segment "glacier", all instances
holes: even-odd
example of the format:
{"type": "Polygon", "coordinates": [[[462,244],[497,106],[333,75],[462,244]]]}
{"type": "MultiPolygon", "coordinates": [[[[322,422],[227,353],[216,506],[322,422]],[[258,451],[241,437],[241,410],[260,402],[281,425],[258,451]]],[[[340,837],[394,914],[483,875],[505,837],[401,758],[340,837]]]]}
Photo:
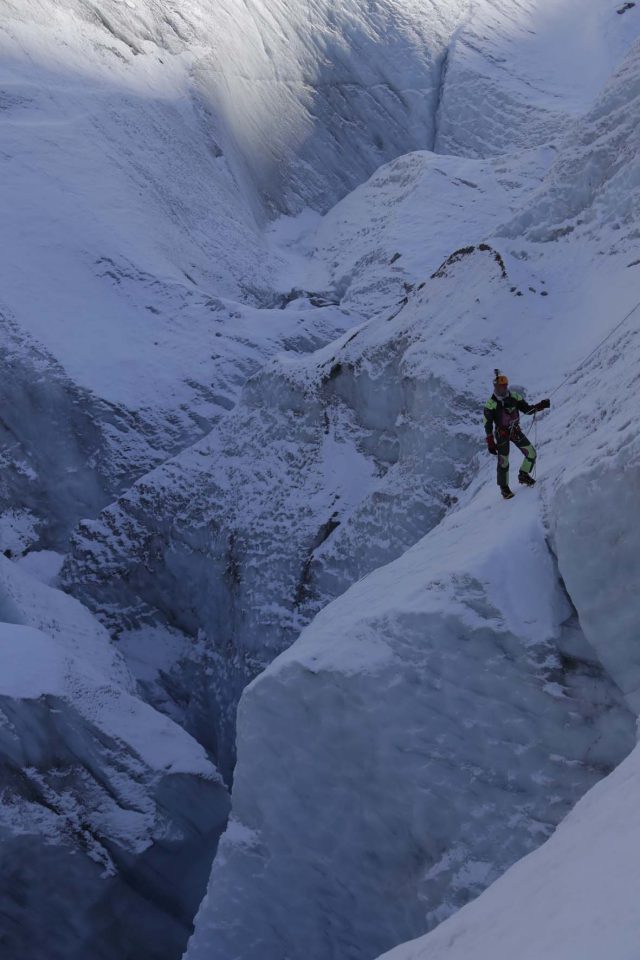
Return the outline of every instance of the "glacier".
{"type": "Polygon", "coordinates": [[[493,909],[518,917],[530,896],[528,863],[553,871],[578,798],[597,817],[635,759],[597,786],[633,749],[640,684],[635,593],[638,442],[631,400],[637,385],[637,313],[616,326],[637,302],[638,10],[599,0],[475,0],[298,2],[6,0],[0,18],[0,106],[3,222],[1,389],[0,642],[3,649],[1,779],[3,938],[8,957],[180,957],[205,888],[186,959],[371,958],[442,923],[442,938],[397,949],[419,957],[467,927],[490,939],[493,909]],[[551,393],[552,410],[526,426],[540,450],[538,488],[518,495],[508,513],[497,499],[491,464],[480,460],[479,413],[495,366],[504,367],[532,400],[551,393]],[[507,903],[497,877],[538,846],[521,864],[523,883],[507,903]]]}

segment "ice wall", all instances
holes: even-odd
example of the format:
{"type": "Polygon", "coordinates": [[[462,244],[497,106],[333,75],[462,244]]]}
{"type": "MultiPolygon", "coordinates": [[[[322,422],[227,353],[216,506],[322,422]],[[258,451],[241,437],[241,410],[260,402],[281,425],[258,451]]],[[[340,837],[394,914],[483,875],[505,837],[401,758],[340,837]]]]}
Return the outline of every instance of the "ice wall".
{"type": "Polygon", "coordinates": [[[502,231],[503,235],[512,237],[524,235],[530,240],[546,242],[575,233],[598,237],[606,225],[607,232],[614,231],[615,249],[634,251],[637,240],[640,169],[638,161],[638,122],[640,111],[640,51],[637,41],[609,79],[602,94],[567,140],[538,196],[523,209],[502,231]]]}
{"type": "Polygon", "coordinates": [[[0,569],[0,644],[4,666],[0,683],[0,775],[3,787],[0,808],[2,927],[3,957],[13,960],[28,956],[34,960],[71,960],[89,955],[110,960],[128,955],[174,958],[186,942],[194,909],[200,900],[212,854],[228,810],[227,794],[216,771],[200,746],[176,725],[136,698],[132,679],[104,629],[76,600],[36,582],[3,557],[0,569]]]}
{"type": "Polygon", "coordinates": [[[442,70],[441,93],[436,120],[435,150],[439,153],[481,158],[562,140],[577,118],[586,113],[639,32],[637,18],[621,18],[608,0],[529,0],[525,3],[514,3],[509,0],[489,0],[471,3],[452,36],[442,70]]]}
{"type": "MultiPolygon", "coordinates": [[[[463,0],[453,2],[392,0],[374,5],[355,0],[336,5],[325,0],[315,3],[252,0],[242,5],[224,0],[206,3],[145,0],[133,7],[110,0],[96,6],[84,0],[75,0],[61,8],[48,0],[30,0],[26,3],[9,3],[6,33],[23,41],[39,60],[55,61],[72,73],[109,78],[122,124],[134,111],[153,136],[145,157],[153,168],[151,151],[169,150],[159,163],[185,166],[195,176],[220,217],[231,225],[230,237],[245,266],[250,252],[258,252],[249,216],[269,210],[290,211],[309,205],[325,210],[385,162],[410,149],[432,146],[442,58],[452,31],[467,7],[463,0]],[[196,156],[177,155],[161,120],[176,120],[176,113],[184,124],[170,134],[189,137],[196,156]],[[62,55],[50,41],[56,33],[67,48],[62,55]],[[230,201],[244,222],[235,224],[230,201]]],[[[179,205],[207,233],[206,216],[189,203],[192,185],[182,179],[172,205],[179,205]]],[[[220,256],[236,278],[231,251],[220,247],[220,256]]],[[[174,193],[175,186],[167,179],[163,189],[174,193]]],[[[15,107],[26,106],[23,97],[15,97],[15,107]]],[[[99,124],[114,122],[108,115],[99,118],[99,124]]],[[[135,138],[132,150],[145,149],[135,138]]]]}
{"type": "Polygon", "coordinates": [[[638,649],[639,607],[636,587],[639,570],[636,517],[640,516],[640,461],[637,443],[624,446],[624,452],[607,463],[568,482],[554,500],[554,534],[559,559],[569,588],[581,612],[581,620],[601,659],[636,713],[640,713],[640,653],[638,649]]]}
{"type": "Polygon", "coordinates": [[[508,960],[516,954],[524,960],[537,960],[542,956],[555,960],[599,960],[602,956],[634,957],[640,933],[635,895],[640,831],[637,805],[639,748],[615,772],[583,798],[547,843],[508,871],[492,888],[430,935],[385,954],[385,960],[466,960],[470,955],[482,960],[508,960]]]}
{"type": "Polygon", "coordinates": [[[94,516],[135,480],[207,432],[235,402],[245,379],[278,350],[305,353],[332,339],[353,321],[336,305],[314,307],[302,296],[288,309],[261,310],[237,306],[199,294],[178,305],[162,290],[155,292],[154,322],[141,331],[134,351],[124,332],[132,316],[125,314],[122,328],[103,317],[110,342],[77,345],[76,335],[58,337],[65,303],[52,304],[53,315],[42,313],[37,323],[46,325],[50,350],[24,329],[15,315],[0,312],[0,361],[7,370],[0,387],[1,489],[0,550],[38,547],[66,549],[70,531],[81,518],[94,516]],[[20,526],[26,535],[16,538],[11,531],[20,526]],[[165,331],[160,330],[159,315],[164,316],[165,331]]]}
{"type": "Polygon", "coordinates": [[[546,838],[583,792],[632,749],[635,723],[575,624],[546,545],[535,493],[508,515],[497,518],[494,490],[473,490],[437,528],[395,562],[370,574],[322,611],[292,647],[278,658],[244,693],[238,717],[239,759],[235,779],[232,824],[224,837],[186,959],[307,957],[319,960],[372,957],[407,934],[432,927],[477,894],[511,863],[546,838]]]}

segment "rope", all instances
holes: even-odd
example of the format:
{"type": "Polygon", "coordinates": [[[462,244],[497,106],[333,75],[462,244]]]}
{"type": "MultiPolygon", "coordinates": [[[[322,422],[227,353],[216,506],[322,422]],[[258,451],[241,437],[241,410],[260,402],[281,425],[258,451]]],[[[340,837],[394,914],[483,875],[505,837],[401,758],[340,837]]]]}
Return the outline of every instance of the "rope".
{"type": "Polygon", "coordinates": [[[536,452],[536,457],[531,473],[534,480],[536,477],[536,473],[538,458],[538,423],[537,414],[535,411],[533,414],[533,422],[534,434],[533,445],[536,452]]]}
{"type": "MultiPolygon", "coordinates": [[[[558,386],[553,389],[548,397],[553,397],[597,352],[623,325],[640,307],[640,300],[635,305],[590,352],[578,365],[571,370],[558,386]]],[[[539,454],[538,449],[538,425],[537,412],[533,412],[533,445],[537,455],[534,465],[531,472],[532,477],[535,479],[536,472],[539,454]]]]}
{"type": "Polygon", "coordinates": [[[593,349],[578,365],[571,370],[564,379],[549,395],[550,398],[561,389],[571,377],[575,375],[594,355],[640,307],[640,300],[619,322],[593,349]]]}

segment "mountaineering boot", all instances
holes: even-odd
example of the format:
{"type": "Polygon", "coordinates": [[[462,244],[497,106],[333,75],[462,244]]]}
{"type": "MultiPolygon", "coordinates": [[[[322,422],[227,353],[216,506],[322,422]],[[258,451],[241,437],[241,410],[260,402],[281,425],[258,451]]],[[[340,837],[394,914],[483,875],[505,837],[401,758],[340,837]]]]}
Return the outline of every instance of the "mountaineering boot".
{"type": "Polygon", "coordinates": [[[515,497],[513,493],[508,486],[501,486],[500,488],[502,496],[505,500],[515,497]]]}
{"type": "Polygon", "coordinates": [[[521,470],[518,475],[518,479],[521,484],[528,486],[535,486],[535,480],[528,474],[521,470]]]}

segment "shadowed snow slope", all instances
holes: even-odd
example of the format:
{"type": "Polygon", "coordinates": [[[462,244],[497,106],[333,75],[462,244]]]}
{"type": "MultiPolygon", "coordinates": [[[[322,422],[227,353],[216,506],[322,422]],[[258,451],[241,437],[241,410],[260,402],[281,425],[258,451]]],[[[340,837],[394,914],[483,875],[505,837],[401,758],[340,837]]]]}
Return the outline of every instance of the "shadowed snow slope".
{"type": "Polygon", "coordinates": [[[263,237],[248,187],[238,180],[217,138],[218,117],[197,71],[213,52],[199,45],[215,19],[216,5],[182,4],[183,16],[170,4],[72,3],[4,2],[0,28],[1,225],[0,316],[2,491],[3,509],[18,508],[44,546],[63,546],[71,526],[82,516],[92,516],[138,476],[203,434],[235,400],[240,385],[275,350],[306,351],[332,339],[353,322],[334,305],[314,309],[306,298],[284,310],[255,308],[281,304],[271,280],[283,262],[263,237]],[[189,25],[187,6],[200,26],[189,25]]]}
{"type": "Polygon", "coordinates": [[[0,567],[0,646],[3,666],[0,682],[0,774],[2,785],[0,804],[0,896],[2,900],[2,956],[8,960],[80,960],[88,955],[105,960],[144,955],[150,938],[154,943],[154,957],[175,957],[186,940],[221,825],[227,813],[227,793],[202,748],[179,727],[132,695],[133,682],[105,631],[77,601],[35,581],[3,558],[0,567]]]}
{"type": "MultiPolygon", "coordinates": [[[[389,0],[375,5],[363,0],[297,2],[293,0],[249,0],[241,5],[231,0],[142,0],[134,5],[105,0],[98,9],[87,0],[73,0],[62,9],[50,0],[29,0],[11,5],[18,20],[27,20],[32,34],[35,24],[57,27],[64,40],[84,49],[84,73],[108,70],[125,90],[179,102],[189,111],[195,103],[206,126],[213,159],[222,157],[221,174],[227,166],[245,201],[257,214],[266,207],[286,212],[308,204],[326,209],[381,164],[408,149],[432,145],[442,58],[452,32],[467,6],[466,0],[389,0]]],[[[245,262],[250,249],[241,250],[245,262]]]]}
{"type": "Polygon", "coordinates": [[[597,960],[611,956],[618,960],[636,960],[640,938],[640,914],[637,908],[640,854],[640,747],[618,769],[583,798],[547,843],[508,871],[489,890],[430,935],[385,954],[384,960],[503,960],[511,960],[515,956],[524,960],[597,960]]]}

